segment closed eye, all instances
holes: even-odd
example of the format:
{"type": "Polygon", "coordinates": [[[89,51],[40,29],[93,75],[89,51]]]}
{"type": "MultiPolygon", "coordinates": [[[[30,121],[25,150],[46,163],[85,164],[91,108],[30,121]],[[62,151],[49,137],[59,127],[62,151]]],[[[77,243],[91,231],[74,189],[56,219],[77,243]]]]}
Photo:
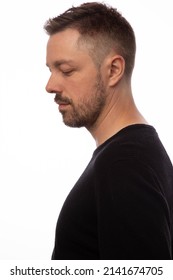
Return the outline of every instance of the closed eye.
{"type": "Polygon", "coordinates": [[[72,69],[70,70],[63,70],[65,71],[61,70],[61,71],[64,76],[69,76],[73,74],[74,70],[72,69]]]}

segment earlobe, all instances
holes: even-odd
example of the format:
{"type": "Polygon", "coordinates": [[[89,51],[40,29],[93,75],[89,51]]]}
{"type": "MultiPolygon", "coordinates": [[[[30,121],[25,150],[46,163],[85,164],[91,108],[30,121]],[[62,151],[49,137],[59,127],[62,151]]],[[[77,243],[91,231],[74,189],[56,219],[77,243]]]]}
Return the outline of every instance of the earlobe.
{"type": "Polygon", "coordinates": [[[125,61],[123,57],[119,55],[117,55],[113,57],[111,62],[110,69],[110,74],[109,85],[112,86],[113,86],[123,77],[125,69],[125,61]]]}

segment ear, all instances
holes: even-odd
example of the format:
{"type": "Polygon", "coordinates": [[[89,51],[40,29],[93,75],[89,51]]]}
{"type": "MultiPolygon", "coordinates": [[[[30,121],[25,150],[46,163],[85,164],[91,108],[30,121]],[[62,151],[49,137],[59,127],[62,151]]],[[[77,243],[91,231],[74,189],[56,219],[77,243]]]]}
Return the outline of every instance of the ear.
{"type": "Polygon", "coordinates": [[[119,55],[115,55],[114,58],[113,56],[110,62],[109,77],[109,86],[115,86],[122,77],[123,77],[125,69],[125,61],[123,57],[119,55]]]}

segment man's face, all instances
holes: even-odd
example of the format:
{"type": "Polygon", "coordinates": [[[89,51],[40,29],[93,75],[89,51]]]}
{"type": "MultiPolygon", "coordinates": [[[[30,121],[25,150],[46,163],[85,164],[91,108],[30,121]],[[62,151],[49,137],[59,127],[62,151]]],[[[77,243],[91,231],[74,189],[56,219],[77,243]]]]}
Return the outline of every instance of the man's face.
{"type": "Polygon", "coordinates": [[[47,46],[47,65],[51,71],[51,75],[46,87],[46,90],[51,93],[55,93],[55,101],[59,106],[59,110],[62,114],[64,123],[69,126],[74,127],[80,127],[85,126],[87,129],[93,126],[100,114],[105,104],[105,92],[103,82],[100,73],[96,67],[89,54],[87,48],[83,47],[79,47],[78,41],[79,35],[78,31],[71,29],[66,29],[66,30],[50,36],[47,46]]]}

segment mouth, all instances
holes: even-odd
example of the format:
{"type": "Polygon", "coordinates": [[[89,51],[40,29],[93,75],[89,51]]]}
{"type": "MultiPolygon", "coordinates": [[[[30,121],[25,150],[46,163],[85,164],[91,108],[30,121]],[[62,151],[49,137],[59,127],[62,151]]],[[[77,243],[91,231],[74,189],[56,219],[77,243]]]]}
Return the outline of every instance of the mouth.
{"type": "Polygon", "coordinates": [[[59,98],[58,99],[56,95],[54,100],[55,102],[55,103],[59,105],[59,111],[62,111],[67,108],[67,106],[71,105],[69,104],[71,103],[67,100],[64,100],[59,98]]]}
{"type": "Polygon", "coordinates": [[[59,104],[59,110],[60,112],[65,110],[70,104],[59,104]]]}

